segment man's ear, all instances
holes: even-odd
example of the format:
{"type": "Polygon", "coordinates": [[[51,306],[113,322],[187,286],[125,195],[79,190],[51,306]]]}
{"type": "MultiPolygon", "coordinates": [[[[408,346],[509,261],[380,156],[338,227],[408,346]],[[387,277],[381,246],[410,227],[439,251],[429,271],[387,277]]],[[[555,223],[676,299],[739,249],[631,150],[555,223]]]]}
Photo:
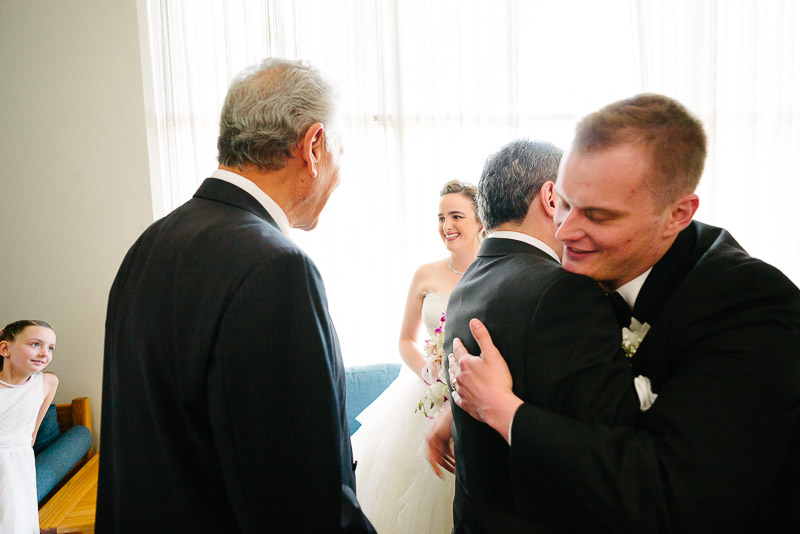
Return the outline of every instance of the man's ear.
{"type": "Polygon", "coordinates": [[[664,237],[670,237],[677,234],[684,229],[690,224],[699,205],[699,197],[695,194],[689,194],[678,200],[672,207],[668,217],[664,231],[664,237]]]}
{"type": "Polygon", "coordinates": [[[319,171],[319,167],[324,149],[324,127],[322,123],[317,122],[308,128],[303,137],[302,146],[300,147],[301,155],[312,177],[316,177],[319,171]]]}
{"type": "Polygon", "coordinates": [[[545,182],[540,190],[538,197],[544,211],[552,218],[555,211],[555,207],[557,199],[557,196],[554,189],[554,182],[550,181],[545,182]]]}

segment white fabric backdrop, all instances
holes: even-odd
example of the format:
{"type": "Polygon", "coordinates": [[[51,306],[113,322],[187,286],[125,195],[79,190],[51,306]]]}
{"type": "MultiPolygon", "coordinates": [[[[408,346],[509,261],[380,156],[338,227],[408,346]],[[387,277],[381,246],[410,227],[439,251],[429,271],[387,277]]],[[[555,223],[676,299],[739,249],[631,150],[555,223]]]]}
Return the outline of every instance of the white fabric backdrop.
{"type": "Polygon", "coordinates": [[[643,91],[661,92],[679,99],[705,121],[710,139],[710,157],[700,189],[701,207],[697,219],[729,228],[750,253],[776,265],[800,283],[800,185],[800,39],[793,34],[800,25],[800,11],[794,1],[633,0],[595,1],[455,0],[433,2],[427,0],[142,0],[140,14],[148,36],[143,46],[155,217],[160,217],[189,198],[215,166],[218,113],[230,80],[244,68],[270,55],[310,60],[337,81],[341,97],[345,154],[340,185],[314,232],[294,234],[321,269],[347,365],[399,359],[396,343],[407,286],[417,265],[445,256],[435,228],[439,188],[450,178],[476,182],[486,155],[519,136],[547,139],[566,147],[576,120],[608,102],[643,91]]]}

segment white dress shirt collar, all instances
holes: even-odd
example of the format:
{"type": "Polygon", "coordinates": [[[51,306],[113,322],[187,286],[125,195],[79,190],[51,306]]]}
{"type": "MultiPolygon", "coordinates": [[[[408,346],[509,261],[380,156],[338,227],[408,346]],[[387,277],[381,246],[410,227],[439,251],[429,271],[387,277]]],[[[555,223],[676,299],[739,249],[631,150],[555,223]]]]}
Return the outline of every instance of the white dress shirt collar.
{"type": "Polygon", "coordinates": [[[651,271],[652,271],[652,267],[634,279],[624,284],[615,291],[620,294],[632,310],[634,306],[642,287],[651,271]]]}
{"type": "Polygon", "coordinates": [[[501,238],[521,241],[529,244],[541,250],[549,255],[553,258],[560,264],[560,259],[554,250],[544,242],[527,234],[514,231],[495,231],[488,236],[488,238],[501,238]]]}
{"type": "Polygon", "coordinates": [[[210,176],[236,186],[250,194],[253,197],[264,207],[277,224],[282,233],[290,238],[290,225],[287,216],[277,203],[272,199],[252,181],[236,173],[221,169],[216,169],[210,176]]]}

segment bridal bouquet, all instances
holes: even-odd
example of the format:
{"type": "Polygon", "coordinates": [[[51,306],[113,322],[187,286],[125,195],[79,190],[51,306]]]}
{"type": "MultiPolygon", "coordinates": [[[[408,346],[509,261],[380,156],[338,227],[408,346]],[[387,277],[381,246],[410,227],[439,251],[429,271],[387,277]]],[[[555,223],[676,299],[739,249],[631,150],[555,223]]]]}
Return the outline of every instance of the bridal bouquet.
{"type": "Polygon", "coordinates": [[[426,341],[424,346],[426,365],[422,371],[422,378],[428,386],[424,395],[419,402],[415,412],[421,411],[427,417],[431,419],[439,409],[448,399],[448,389],[446,383],[443,362],[443,353],[445,313],[443,313],[440,320],[440,325],[435,331],[432,339],[426,341]]]}

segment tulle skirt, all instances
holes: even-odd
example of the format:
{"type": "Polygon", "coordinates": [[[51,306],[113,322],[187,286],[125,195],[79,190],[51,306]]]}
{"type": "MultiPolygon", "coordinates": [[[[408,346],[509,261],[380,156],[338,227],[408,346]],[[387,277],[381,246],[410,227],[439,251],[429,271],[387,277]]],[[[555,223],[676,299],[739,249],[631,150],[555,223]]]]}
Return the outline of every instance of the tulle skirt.
{"type": "Polygon", "coordinates": [[[445,478],[441,479],[435,475],[427,459],[426,435],[432,424],[431,420],[415,410],[426,389],[425,383],[404,365],[399,376],[380,396],[356,418],[362,425],[351,438],[355,460],[358,462],[356,470],[357,496],[363,510],[379,534],[449,534],[453,528],[452,510],[455,480],[453,475],[443,471],[445,478]]]}

